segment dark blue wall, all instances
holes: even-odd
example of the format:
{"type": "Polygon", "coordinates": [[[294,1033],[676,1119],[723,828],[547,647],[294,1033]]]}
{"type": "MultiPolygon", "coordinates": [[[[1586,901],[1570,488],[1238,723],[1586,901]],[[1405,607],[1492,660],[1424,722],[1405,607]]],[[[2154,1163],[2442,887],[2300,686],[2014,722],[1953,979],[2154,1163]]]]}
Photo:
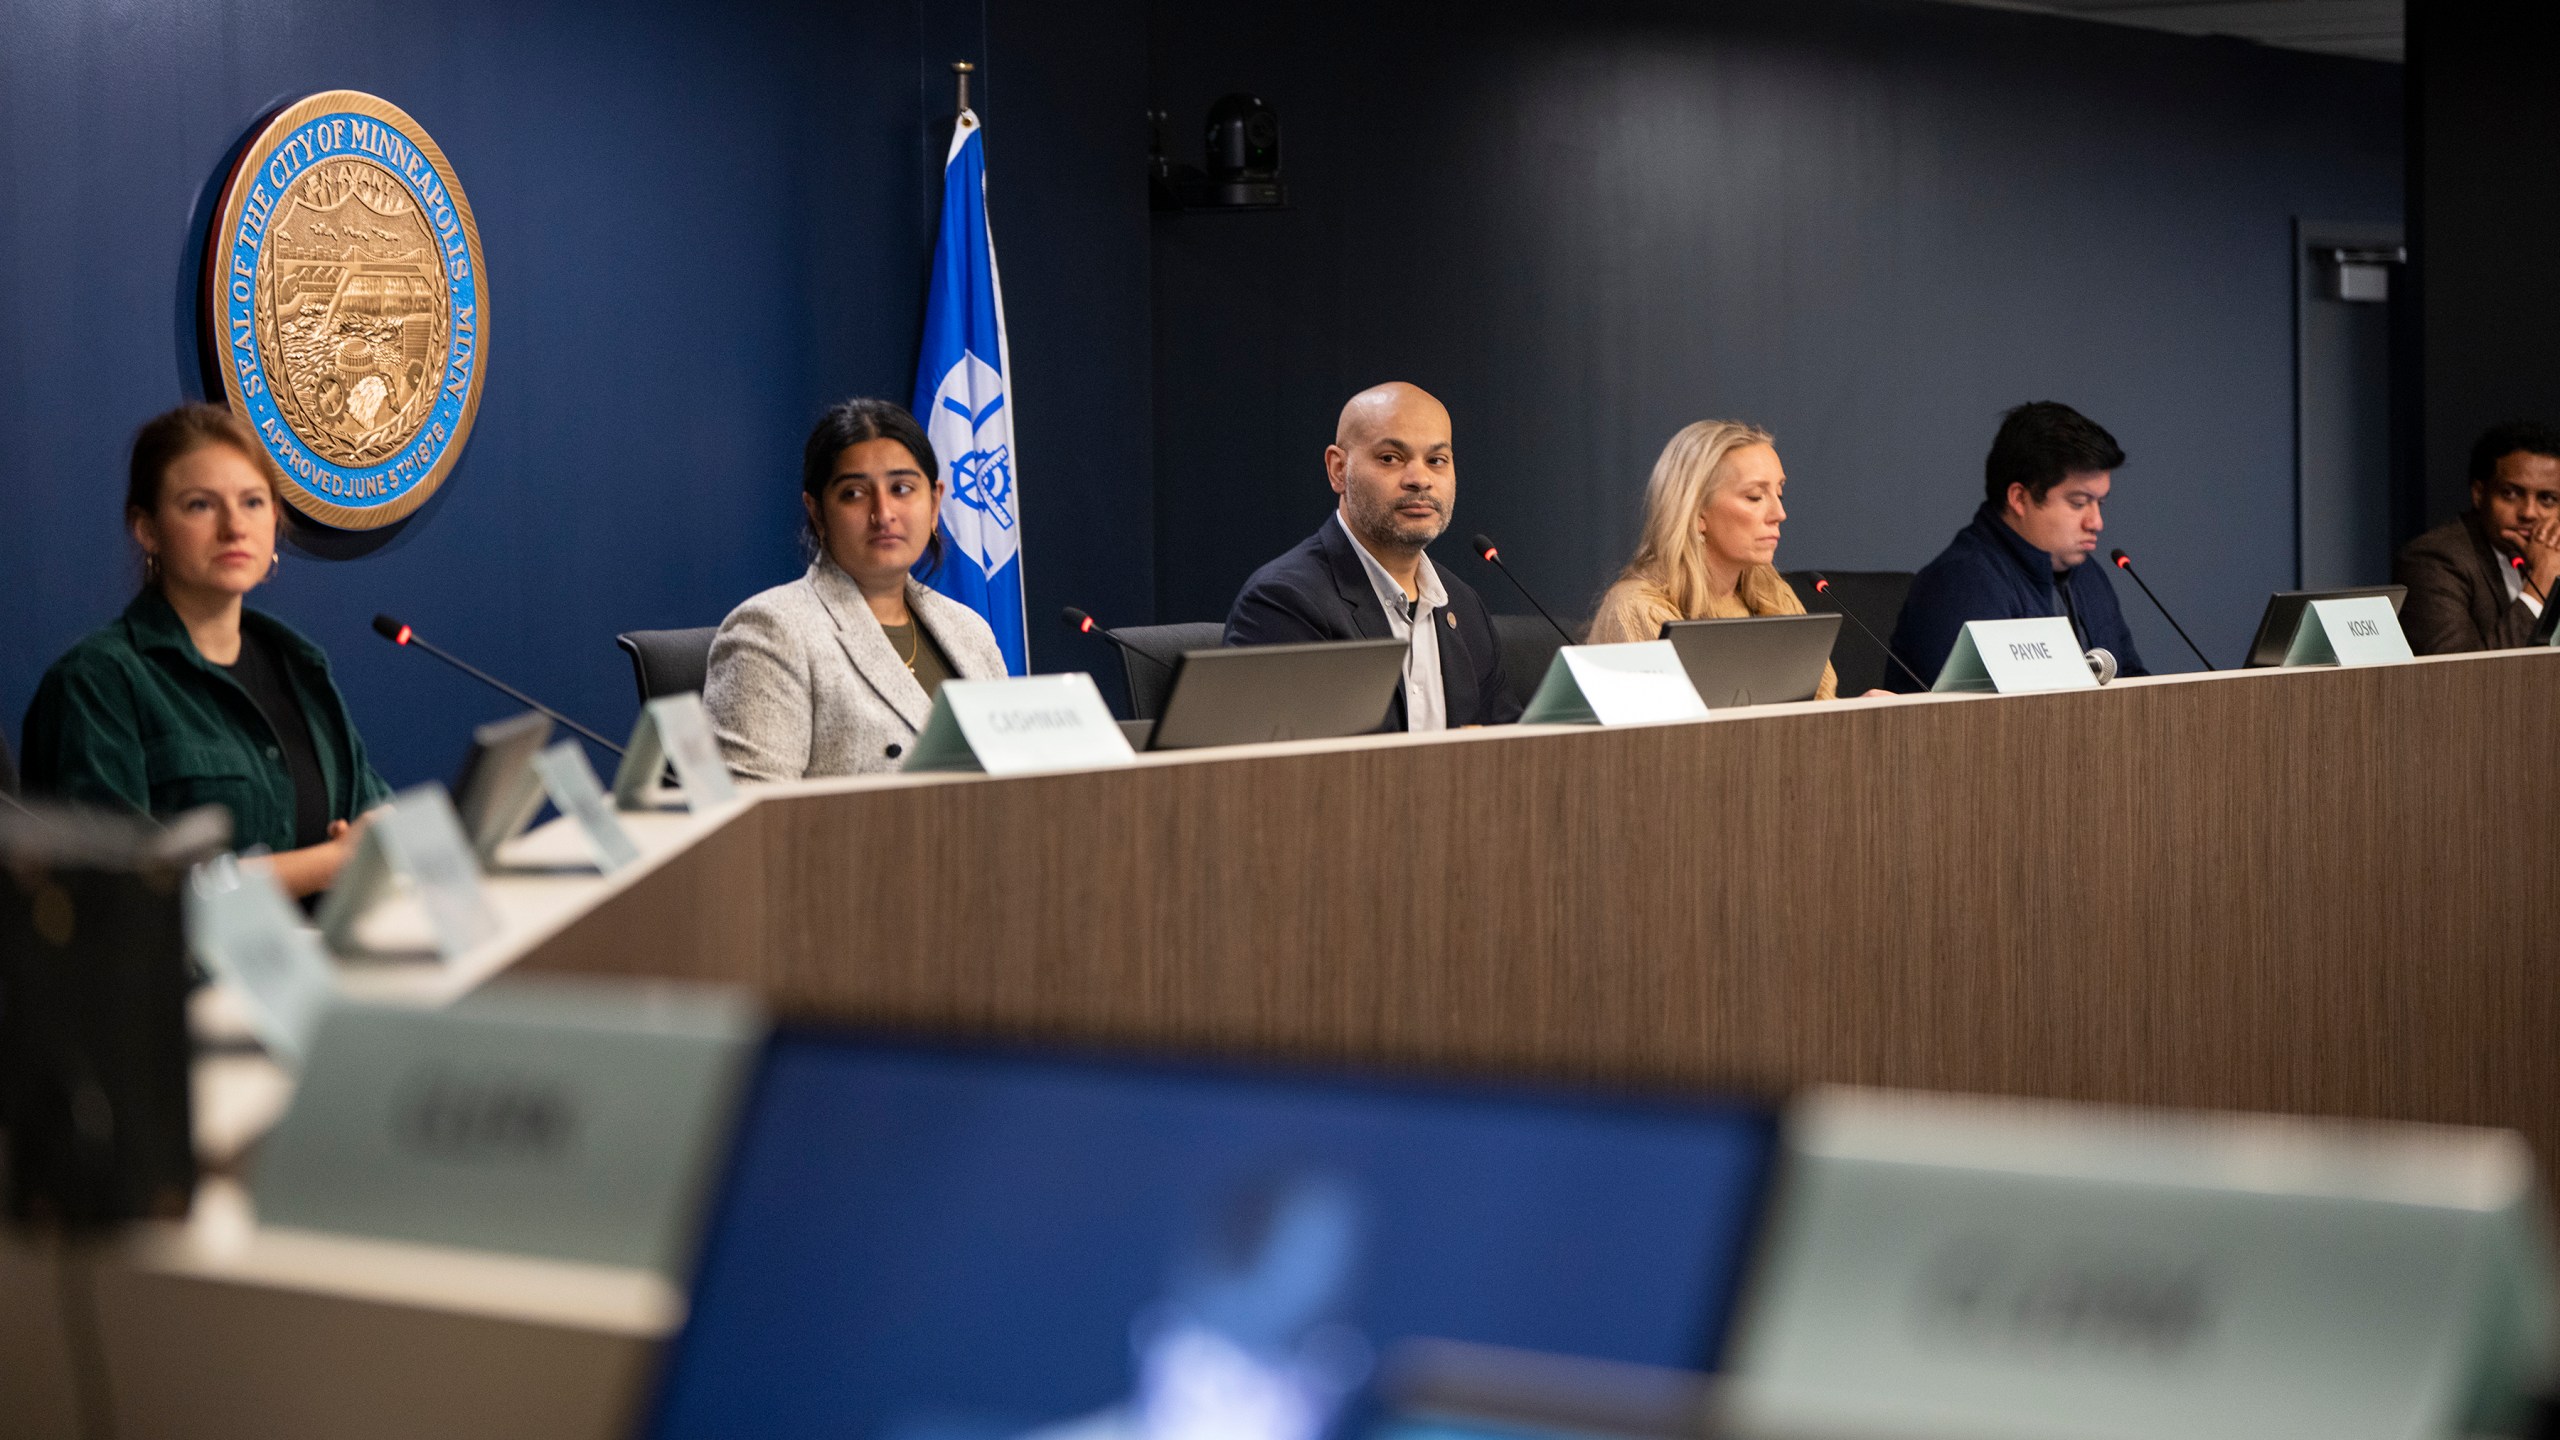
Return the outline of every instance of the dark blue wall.
{"type": "Polygon", "coordinates": [[[511,708],[421,656],[393,651],[365,628],[383,609],[612,734],[628,726],[635,705],[616,630],[715,623],[739,598],[798,573],[798,445],[819,406],[849,392],[909,398],[951,97],[950,59],[981,63],[1000,251],[1009,283],[1033,604],[1051,616],[1065,597],[1131,614],[1148,603],[1144,195],[1135,116],[1143,107],[1141,11],[1096,5],[1072,29],[1029,0],[979,6],[456,3],[437,6],[268,0],[218,7],[157,0],[112,7],[0,3],[0,509],[11,565],[0,602],[0,707],[10,733],[45,664],[129,599],[136,572],[119,518],[125,447],[135,425],[198,383],[180,335],[190,213],[228,148],[271,103],[322,88],[366,89],[406,107],[446,149],[477,212],[491,293],[486,394],[467,456],[439,496],[386,547],[355,561],[288,551],[281,578],[254,598],[327,646],[381,769],[397,785],[447,772],[470,724],[511,708]],[[1004,71],[1024,98],[1008,113],[1004,71]]]}
{"type": "MultiPolygon", "coordinates": [[[[1159,5],[1153,74],[1195,160],[1197,118],[1222,90],[1256,90],[1281,113],[1291,212],[1166,216],[1154,227],[1158,590],[1161,619],[1216,618],[1250,569],[1310,531],[1330,503],[1318,460],[1344,396],[1387,377],[1421,382],[1452,405],[1460,460],[1459,536],[1487,529],[1551,606],[1584,612],[1632,548],[1644,476],[1666,437],[1695,418],[1740,417],[1773,427],[1791,480],[1784,567],[1915,569],[1939,549],[1980,498],[1982,457],[2003,408],[2033,398],[2073,402],[2113,430],[2132,457],[2109,506],[2109,537],[2127,546],[2219,661],[2242,649],[2266,592],[2293,578],[2292,219],[2395,220],[2401,209],[2401,121],[2398,68],[1965,6],[1873,0],[1457,4],[1314,1],[1281,8],[1159,5]]],[[[2124,598],[2146,657],[2165,669],[2193,664],[2128,584],[2124,598]]],[[[1448,542],[1448,563],[1503,609],[1524,609],[1499,578],[1448,542]]]]}
{"type": "MultiPolygon", "coordinates": [[[[444,144],[479,215],[492,302],[480,427],[446,491],[386,547],[355,561],[296,552],[259,600],[327,645],[386,775],[401,784],[446,772],[468,725],[509,707],[364,628],[383,609],[614,732],[634,709],[615,630],[715,622],[738,598],[797,573],[797,443],[822,402],[855,391],[908,397],[951,93],[948,61],[976,59],[1015,354],[1035,663],[1112,673],[1110,655],[1047,619],[1070,600],[1114,619],[1213,617],[1251,567],[1309,529],[1326,504],[1316,460],[1343,394],[1391,374],[1434,385],[1454,404],[1464,460],[1461,528],[1500,532],[1536,584],[1578,607],[1631,540],[1635,492],[1660,440],[1688,418],[1738,413],[1776,426],[1795,483],[1788,564],[1913,566],[1962,520],[1997,409],[2045,393],[2086,405],[2134,452],[2114,524],[2222,650],[2237,647],[2260,594],[2291,573],[2289,218],[2395,219],[2399,209],[2398,76],[2387,68],[1906,0],[1579,5],[1565,24],[1530,6],[1306,4],[1254,24],[1159,0],[627,5],[137,0],[115,7],[0,1],[0,713],[10,725],[51,657],[122,606],[136,574],[117,511],[130,430],[196,384],[182,326],[190,218],[223,154],[269,104],[319,88],[358,87],[402,103],[444,144]],[[1258,87],[1284,112],[1294,212],[1149,219],[1143,200],[1144,109],[1167,104],[1183,149],[1210,97],[1258,87]]],[[[2177,657],[2135,601],[2154,658],[2177,657]]]]}

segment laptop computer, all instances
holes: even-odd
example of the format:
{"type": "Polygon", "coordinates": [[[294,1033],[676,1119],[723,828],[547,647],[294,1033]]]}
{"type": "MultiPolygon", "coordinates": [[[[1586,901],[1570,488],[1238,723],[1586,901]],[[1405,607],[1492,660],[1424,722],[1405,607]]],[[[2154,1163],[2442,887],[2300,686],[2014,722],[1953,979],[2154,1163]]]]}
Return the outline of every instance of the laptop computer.
{"type": "Polygon", "coordinates": [[[647,1435],[905,1440],[1060,1440],[1184,1432],[1260,1440],[1352,1433],[1377,1408],[1370,1382],[1419,1338],[1645,1366],[1704,1369],[1719,1353],[1757,1231],[1776,1140],[1774,1111],[1757,1103],[1670,1100],[963,1048],[786,1029],[767,1046],[707,1228],[685,1327],[669,1347],[647,1435]]]}
{"type": "Polygon", "coordinates": [[[1147,738],[1146,749],[1161,750],[1354,735],[1379,729],[1400,685],[1408,641],[1389,639],[1199,649],[1177,656],[1163,711],[1147,738]]]}
{"type": "Polygon", "coordinates": [[[2311,601],[2387,595],[2396,613],[2403,605],[2408,591],[2400,584],[2316,590],[2279,591],[2271,594],[2244,663],[2244,668],[2263,668],[2283,665],[2301,618],[2311,601]]]}
{"type": "Polygon", "coordinates": [[[1814,699],[1843,619],[1838,612],[1794,615],[1666,622],[1660,637],[1671,642],[1697,693],[1711,710],[1814,699]]]}

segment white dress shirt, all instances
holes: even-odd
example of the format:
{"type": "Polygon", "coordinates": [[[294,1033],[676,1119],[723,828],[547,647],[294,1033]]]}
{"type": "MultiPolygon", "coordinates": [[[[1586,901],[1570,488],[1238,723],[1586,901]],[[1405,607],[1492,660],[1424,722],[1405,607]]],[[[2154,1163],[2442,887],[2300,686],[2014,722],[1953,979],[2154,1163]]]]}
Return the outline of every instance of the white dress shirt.
{"type": "Polygon", "coordinates": [[[1407,729],[1414,732],[1447,730],[1447,707],[1440,663],[1437,617],[1448,605],[1448,593],[1427,555],[1419,558],[1419,600],[1409,600],[1397,580],[1389,574],[1352,531],[1338,508],[1336,519],[1358,555],[1395,638],[1409,641],[1403,668],[1407,729]]]}
{"type": "Polygon", "coordinates": [[[2502,578],[2505,590],[2511,602],[2522,599],[2533,615],[2540,616],[2543,611],[2543,605],[2525,586],[2525,577],[2523,571],[2513,564],[2503,551],[2495,551],[2500,562],[2496,567],[2502,578]]]}

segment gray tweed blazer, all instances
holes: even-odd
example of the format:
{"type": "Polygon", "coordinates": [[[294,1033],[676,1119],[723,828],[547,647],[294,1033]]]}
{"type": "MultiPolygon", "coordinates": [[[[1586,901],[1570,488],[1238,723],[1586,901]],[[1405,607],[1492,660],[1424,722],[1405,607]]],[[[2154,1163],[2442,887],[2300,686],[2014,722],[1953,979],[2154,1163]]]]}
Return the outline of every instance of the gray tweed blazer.
{"type": "MultiPolygon", "coordinates": [[[[851,578],[824,556],[800,579],[751,596],[725,619],[712,645],[703,699],[729,767],[742,779],[797,779],[894,770],[930,714],[930,699],[886,636],[851,578]]],[[[963,678],[1001,678],[1008,672],[992,632],[978,613],[909,577],[908,606],[963,678]]]]}

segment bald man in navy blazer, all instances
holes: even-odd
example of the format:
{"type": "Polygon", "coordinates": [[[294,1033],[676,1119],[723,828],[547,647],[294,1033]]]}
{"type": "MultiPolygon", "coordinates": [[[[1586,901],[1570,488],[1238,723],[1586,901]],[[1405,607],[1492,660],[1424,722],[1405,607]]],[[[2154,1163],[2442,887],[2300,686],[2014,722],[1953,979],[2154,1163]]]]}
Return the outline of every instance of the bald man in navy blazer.
{"type": "Polygon", "coordinates": [[[1418,387],[1396,381],[1364,391],[1346,403],[1324,461],[1339,506],[1312,537],[1256,571],[1236,600],[1226,623],[1224,643],[1234,645],[1396,638],[1409,641],[1404,678],[1382,729],[1420,731],[1517,721],[1520,711],[1505,677],[1501,648],[1485,604],[1470,585],[1432,565],[1424,551],[1449,525],[1456,498],[1450,416],[1443,405],[1418,387]]]}

